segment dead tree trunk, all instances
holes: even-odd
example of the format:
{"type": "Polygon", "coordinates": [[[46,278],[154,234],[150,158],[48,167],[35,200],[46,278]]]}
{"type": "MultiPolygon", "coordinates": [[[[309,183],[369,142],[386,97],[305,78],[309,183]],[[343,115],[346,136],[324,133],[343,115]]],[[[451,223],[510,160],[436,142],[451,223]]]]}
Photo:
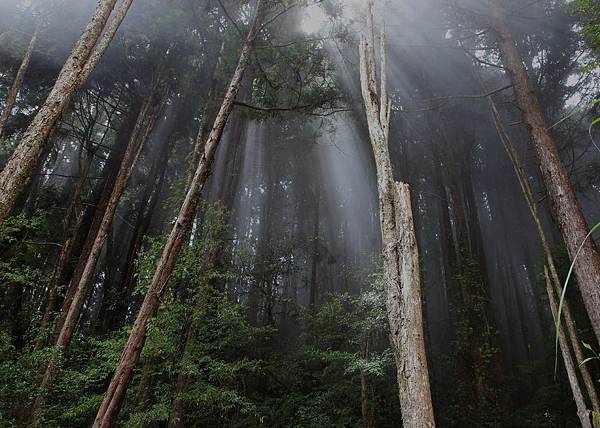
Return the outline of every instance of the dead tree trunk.
{"type": "Polygon", "coordinates": [[[361,85],[377,172],[381,229],[383,245],[384,275],[387,308],[393,347],[395,352],[403,425],[407,428],[435,427],[435,423],[430,388],[424,339],[420,279],[419,258],[413,220],[410,188],[407,184],[394,181],[388,145],[391,104],[387,92],[385,32],[381,31],[381,93],[378,97],[372,8],[374,0],[369,0],[367,11],[367,37],[361,39],[360,54],[361,85]]]}
{"type": "Polygon", "coordinates": [[[35,30],[25,53],[6,100],[4,109],[0,117],[0,139],[4,135],[6,124],[11,115],[13,109],[16,103],[17,96],[19,92],[29,65],[34,48],[36,44],[39,31],[39,24],[35,30]]]}
{"type": "Polygon", "coordinates": [[[502,53],[503,62],[511,77],[517,102],[530,133],[532,143],[540,165],[541,172],[548,194],[554,217],[572,260],[582,247],[575,265],[575,272],[587,312],[597,339],[600,340],[600,290],[598,286],[600,275],[600,255],[593,240],[586,239],[589,229],[578,200],[572,187],[558,151],[556,141],[552,135],[534,86],[529,77],[519,50],[512,34],[508,27],[504,13],[497,1],[493,6],[494,16],[493,25],[498,37],[499,46],[502,53]]]}
{"type": "Polygon", "coordinates": [[[260,30],[263,3],[259,0],[253,24],[243,44],[237,66],[221,107],[217,115],[211,132],[205,145],[193,178],[188,188],[184,201],[166,244],[128,340],[92,427],[97,428],[109,428],[115,425],[134,368],[138,361],[145,342],[148,323],[157,311],[185,239],[191,229],[198,204],[200,194],[210,174],[214,158],[241,84],[255,40],[260,30]]]}
{"type": "Polygon", "coordinates": [[[0,173],[0,224],[10,214],[14,207],[16,199],[28,180],[39,161],[48,140],[61,116],[67,107],[72,96],[87,80],[108,47],[127,12],[133,0],[123,0],[119,9],[107,27],[107,23],[113,10],[117,0],[101,0],[98,4],[94,14],[67,59],[49,95],[29,126],[19,144],[0,173]],[[106,33],[102,34],[106,26],[106,33]]]}

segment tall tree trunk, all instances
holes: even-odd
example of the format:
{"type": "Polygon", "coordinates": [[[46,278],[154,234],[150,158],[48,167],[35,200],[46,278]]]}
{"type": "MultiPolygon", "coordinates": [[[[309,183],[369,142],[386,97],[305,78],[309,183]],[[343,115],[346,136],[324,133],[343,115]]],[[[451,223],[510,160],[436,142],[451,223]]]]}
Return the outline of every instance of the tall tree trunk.
{"type": "Polygon", "coordinates": [[[419,259],[412,212],[410,186],[394,181],[388,145],[391,104],[387,92],[385,32],[381,31],[381,92],[378,98],[372,7],[374,0],[369,0],[367,8],[367,37],[361,39],[360,54],[360,66],[361,84],[377,172],[381,230],[383,247],[386,299],[392,344],[395,351],[400,399],[404,428],[434,427],[435,424],[424,341],[419,259]]]}
{"type": "Polygon", "coordinates": [[[141,199],[130,244],[125,261],[125,273],[120,278],[120,288],[114,291],[110,297],[105,292],[99,318],[102,324],[101,331],[105,333],[112,331],[126,320],[127,311],[135,286],[136,258],[143,244],[143,239],[147,232],[160,197],[170,153],[171,146],[169,138],[166,138],[161,149],[156,158],[147,179],[147,183],[141,199]]]}
{"type": "Polygon", "coordinates": [[[155,124],[158,114],[158,109],[151,113],[145,128],[145,132],[139,137],[144,127],[144,123],[152,102],[152,95],[149,95],[142,108],[130,139],[105,212],[80,279],[76,287],[73,299],[64,317],[59,335],[56,342],[57,346],[64,349],[68,346],[79,317],[87,292],[88,287],[93,278],[99,256],[107,236],[120,199],[134,170],[143,148],[155,124]]]}
{"type": "MultiPolygon", "coordinates": [[[[500,114],[494,101],[490,95],[488,99],[494,124],[517,176],[520,186],[537,229],[546,259],[546,263],[550,273],[551,284],[553,288],[553,293],[548,295],[550,304],[554,298],[554,292],[558,296],[562,295],[563,288],[554,259],[549,241],[546,236],[532,187],[529,182],[525,169],[511,140],[502,123],[500,114]]],[[[571,312],[569,303],[566,299],[563,304],[563,310],[569,341],[575,354],[576,360],[580,362],[584,361],[584,356],[575,326],[575,322],[571,312]]],[[[596,412],[600,412],[600,402],[591,376],[586,364],[578,365],[593,408],[596,412]]],[[[571,385],[572,389],[579,388],[579,385],[571,385]]]]}
{"type": "MultiPolygon", "coordinates": [[[[185,404],[181,397],[191,383],[191,377],[186,373],[182,371],[178,374],[175,389],[175,393],[171,408],[172,412],[168,422],[168,428],[183,428],[184,426],[185,404]]],[[[194,341],[194,334],[192,328],[188,326],[185,330],[184,344],[182,354],[184,358],[194,341]]]]}
{"type": "MultiPolygon", "coordinates": [[[[216,113],[209,107],[213,101],[213,97],[217,89],[218,82],[217,75],[219,72],[224,50],[224,43],[222,43],[217,59],[212,66],[212,80],[203,110],[202,118],[192,154],[192,167],[187,181],[188,185],[192,182],[194,175],[194,167],[198,164],[205,136],[209,131],[209,117],[212,118],[216,113]]],[[[175,388],[174,397],[171,406],[172,411],[168,423],[168,428],[182,428],[185,410],[185,404],[181,398],[182,395],[191,383],[190,375],[184,372],[180,372],[177,377],[175,388]]],[[[184,329],[183,338],[184,343],[182,353],[185,356],[196,338],[191,324],[184,329]]],[[[208,256],[208,266],[213,270],[221,256],[221,251],[210,249],[208,256]]],[[[239,140],[234,138],[232,144],[238,145],[239,140]]],[[[238,126],[241,134],[241,125],[237,123],[238,126]]],[[[227,200],[224,205],[228,206],[227,200]]],[[[236,131],[233,136],[237,135],[236,131]]]]}
{"type": "Polygon", "coordinates": [[[39,31],[39,25],[38,23],[26,51],[21,63],[6,100],[4,109],[0,117],[0,137],[1,139],[5,131],[5,127],[8,120],[16,103],[16,100],[29,65],[34,48],[36,44],[39,31]]]}
{"type": "Polygon", "coordinates": [[[260,29],[262,13],[262,2],[259,0],[256,7],[256,15],[251,28],[243,44],[236,69],[203,151],[201,158],[187,192],[186,196],[156,268],[156,270],[129,337],[97,415],[93,427],[98,428],[109,428],[115,425],[134,368],[138,361],[145,342],[148,323],[157,312],[160,301],[166,290],[167,284],[175,266],[184,241],[191,229],[198,204],[200,194],[210,174],[214,158],[240,87],[254,43],[260,29]]]}
{"type": "Polygon", "coordinates": [[[504,64],[510,74],[518,105],[522,112],[524,121],[529,129],[533,146],[539,162],[542,175],[549,197],[554,217],[572,260],[580,252],[575,264],[575,272],[587,312],[597,339],[600,341],[600,289],[598,285],[600,280],[600,255],[593,240],[586,239],[589,229],[580,205],[568,177],[567,172],[560,158],[556,142],[550,130],[534,86],[529,77],[515,40],[506,22],[506,17],[498,2],[493,2],[494,19],[493,24],[498,36],[498,41],[504,64]]]}
{"type": "MultiPolygon", "coordinates": [[[[81,248],[78,248],[80,255],[77,264],[72,272],[70,281],[62,303],[61,313],[67,313],[84,270],[86,262],[89,256],[108,206],[109,201],[118,175],[119,170],[123,162],[126,150],[139,118],[139,113],[143,104],[143,100],[135,100],[121,128],[117,141],[111,151],[102,174],[102,179],[103,185],[89,206],[84,221],[86,225],[82,227],[82,236],[83,242],[81,248]]],[[[61,326],[59,323],[57,330],[60,330],[61,326]]]]}
{"type": "MultiPolygon", "coordinates": [[[[128,145],[103,217],[89,254],[86,260],[82,274],[76,286],[71,303],[66,309],[62,315],[58,337],[55,344],[62,352],[68,347],[79,318],[89,285],[92,281],[98,259],[107,236],[120,199],[125,190],[129,179],[137,163],[145,143],[149,136],[158,115],[158,110],[154,111],[148,121],[144,134],[139,137],[144,125],[145,120],[152,101],[153,96],[149,95],[141,108],[136,125],[129,140],[128,145]]],[[[49,387],[50,388],[58,368],[55,361],[51,360],[47,365],[40,388],[40,392],[32,408],[32,424],[37,427],[41,410],[45,403],[49,387]]]]}
{"type": "Polygon", "coordinates": [[[115,6],[117,0],[101,0],[98,4],[94,14],[78,40],[66,61],[49,95],[29,126],[19,144],[0,173],[0,224],[10,214],[14,207],[16,199],[25,186],[32,173],[39,161],[45,146],[63,112],[65,111],[72,96],[87,80],[108,47],[127,12],[133,0],[123,0],[119,9],[108,26],[106,25],[115,6]],[[107,31],[102,35],[105,26],[107,31]]]}

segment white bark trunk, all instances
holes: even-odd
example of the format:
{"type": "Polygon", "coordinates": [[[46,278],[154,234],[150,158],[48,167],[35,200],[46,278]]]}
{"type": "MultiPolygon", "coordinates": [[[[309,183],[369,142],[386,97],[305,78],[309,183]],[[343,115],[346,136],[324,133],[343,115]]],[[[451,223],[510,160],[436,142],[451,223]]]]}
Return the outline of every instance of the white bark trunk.
{"type": "Polygon", "coordinates": [[[362,39],[360,49],[361,85],[373,151],[376,164],[384,263],[384,275],[388,316],[391,332],[391,339],[396,358],[399,393],[404,428],[435,427],[424,339],[419,260],[412,210],[410,186],[394,181],[388,145],[391,104],[388,98],[386,70],[385,31],[381,31],[381,61],[382,65],[381,94],[378,98],[372,8],[373,0],[369,0],[367,14],[367,37],[362,39]]]}

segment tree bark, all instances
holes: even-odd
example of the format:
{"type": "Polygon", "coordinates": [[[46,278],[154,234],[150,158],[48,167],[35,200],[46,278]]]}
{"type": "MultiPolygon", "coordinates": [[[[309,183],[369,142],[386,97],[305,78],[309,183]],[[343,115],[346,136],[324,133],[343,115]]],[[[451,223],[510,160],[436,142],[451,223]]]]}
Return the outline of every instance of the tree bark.
{"type": "MultiPolygon", "coordinates": [[[[73,298],[68,307],[63,306],[64,311],[60,324],[60,330],[55,344],[62,352],[68,347],[79,318],[89,285],[92,281],[98,259],[107,236],[120,199],[125,190],[129,179],[136,165],[146,141],[158,115],[158,111],[153,112],[146,126],[146,132],[138,139],[139,135],[143,128],[145,119],[151,104],[152,96],[148,96],[142,107],[135,127],[130,137],[127,148],[105,211],[96,236],[94,240],[89,254],[86,260],[82,274],[74,290],[73,298]]],[[[48,390],[52,384],[58,368],[55,361],[50,361],[46,368],[40,388],[40,392],[32,408],[32,425],[38,426],[41,409],[45,404],[48,390]]]]}
{"type": "Polygon", "coordinates": [[[204,147],[201,157],[181,208],[156,268],[156,270],[129,337],[97,415],[93,427],[98,428],[109,428],[115,425],[134,368],[138,361],[145,342],[148,323],[155,315],[177,260],[185,238],[190,232],[201,192],[210,174],[214,158],[241,84],[255,40],[259,32],[262,14],[262,2],[258,0],[256,14],[251,28],[243,44],[237,66],[221,107],[216,117],[212,130],[204,147]]]}
{"type": "Polygon", "coordinates": [[[31,59],[32,54],[37,41],[39,30],[39,24],[35,30],[23,58],[6,100],[4,109],[0,117],[0,139],[4,134],[6,124],[11,115],[16,102],[17,97],[20,90],[31,59]]]}
{"type": "Polygon", "coordinates": [[[153,97],[148,96],[141,110],[135,127],[131,136],[113,189],[105,212],[80,279],[76,287],[73,299],[64,317],[60,332],[56,342],[57,346],[63,349],[68,346],[79,317],[87,292],[88,287],[92,280],[99,256],[107,236],[119,202],[126,188],[130,177],[134,170],[141,153],[157,118],[158,111],[153,112],[146,125],[145,131],[142,136],[138,139],[143,128],[146,117],[153,97]]]}
{"type": "MultiPolygon", "coordinates": [[[[559,343],[565,367],[577,409],[577,413],[583,428],[592,428],[590,417],[590,413],[586,406],[577,376],[575,365],[572,359],[568,345],[567,339],[564,332],[561,328],[558,333],[559,335],[559,343]]],[[[544,267],[546,289],[548,294],[551,309],[554,321],[558,319],[558,307],[547,266],[544,267]]]]}
{"type": "Polygon", "coordinates": [[[126,320],[128,307],[135,287],[136,259],[152,220],[154,212],[159,201],[164,181],[171,147],[168,137],[157,157],[147,178],[147,184],[141,199],[134,230],[133,230],[131,242],[127,254],[125,264],[125,272],[121,278],[118,290],[113,290],[113,296],[107,296],[105,291],[101,312],[99,318],[102,323],[101,331],[106,333],[115,329],[126,320]]]}
{"type": "MultiPolygon", "coordinates": [[[[494,124],[503,143],[508,156],[512,163],[520,185],[538,232],[542,246],[546,259],[546,263],[550,273],[551,284],[557,296],[561,296],[563,290],[562,285],[554,259],[550,245],[543,227],[533,190],[528,180],[527,175],[519,157],[517,151],[503,125],[501,121],[500,114],[494,101],[491,96],[488,99],[494,124]]],[[[563,301],[563,310],[569,341],[575,354],[576,361],[581,362],[584,360],[584,356],[575,326],[575,322],[573,318],[568,300],[563,301]]],[[[596,412],[600,411],[600,402],[594,384],[593,380],[588,369],[587,365],[578,365],[593,408],[596,412]]],[[[550,305],[555,294],[548,294],[550,305]]]]}
{"type": "Polygon", "coordinates": [[[410,186],[394,181],[388,145],[391,104],[387,92],[385,32],[381,31],[381,92],[378,98],[372,8],[374,0],[369,0],[367,10],[367,36],[361,40],[360,53],[360,63],[361,85],[377,172],[381,229],[383,245],[384,275],[388,316],[391,332],[391,340],[395,352],[403,426],[407,428],[435,427],[435,423],[430,388],[424,339],[420,278],[419,258],[412,212],[410,186]]]}
{"type": "Polygon", "coordinates": [[[14,207],[16,199],[23,189],[39,161],[45,146],[63,112],[65,111],[72,96],[86,81],[108,47],[133,0],[124,0],[100,41],[103,30],[106,26],[117,0],[101,0],[98,4],[94,14],[78,40],[66,61],[49,95],[29,126],[19,144],[0,173],[0,224],[10,214],[14,207]]]}
{"type": "Polygon", "coordinates": [[[555,139],[552,135],[534,86],[529,77],[519,50],[512,34],[508,27],[504,13],[498,4],[493,3],[494,19],[493,25],[498,37],[498,41],[504,64],[510,74],[518,105],[522,112],[524,121],[528,127],[552,208],[553,215],[572,260],[581,251],[575,263],[574,269],[587,312],[597,339],[600,341],[600,255],[593,240],[586,239],[589,229],[580,205],[568,177],[567,172],[560,158],[555,139]]]}
{"type": "MultiPolygon", "coordinates": [[[[45,337],[52,313],[56,307],[58,299],[58,288],[65,269],[70,258],[77,234],[82,224],[84,216],[84,212],[80,208],[80,200],[83,189],[92,160],[91,151],[86,158],[84,167],[80,169],[80,175],[68,208],[63,219],[63,231],[64,241],[58,256],[50,283],[48,289],[46,303],[40,325],[39,336],[34,345],[33,351],[41,350],[45,342],[45,337]],[[78,212],[75,217],[75,224],[71,227],[71,218],[77,209],[78,212]]],[[[83,150],[82,144],[81,150],[83,150]]]]}

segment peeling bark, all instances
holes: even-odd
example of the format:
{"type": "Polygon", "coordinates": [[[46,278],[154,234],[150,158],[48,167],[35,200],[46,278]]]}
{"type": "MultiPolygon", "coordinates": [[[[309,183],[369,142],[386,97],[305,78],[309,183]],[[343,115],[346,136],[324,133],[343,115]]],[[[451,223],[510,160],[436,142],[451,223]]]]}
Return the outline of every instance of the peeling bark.
{"type": "Polygon", "coordinates": [[[378,98],[372,8],[374,0],[369,0],[367,11],[367,36],[361,40],[360,53],[360,63],[361,85],[373,151],[376,164],[384,264],[384,276],[387,308],[393,346],[396,359],[400,401],[404,428],[434,427],[435,423],[430,388],[424,339],[419,260],[412,210],[410,186],[394,181],[388,145],[391,103],[388,99],[386,69],[385,30],[381,31],[381,94],[378,98]]]}

